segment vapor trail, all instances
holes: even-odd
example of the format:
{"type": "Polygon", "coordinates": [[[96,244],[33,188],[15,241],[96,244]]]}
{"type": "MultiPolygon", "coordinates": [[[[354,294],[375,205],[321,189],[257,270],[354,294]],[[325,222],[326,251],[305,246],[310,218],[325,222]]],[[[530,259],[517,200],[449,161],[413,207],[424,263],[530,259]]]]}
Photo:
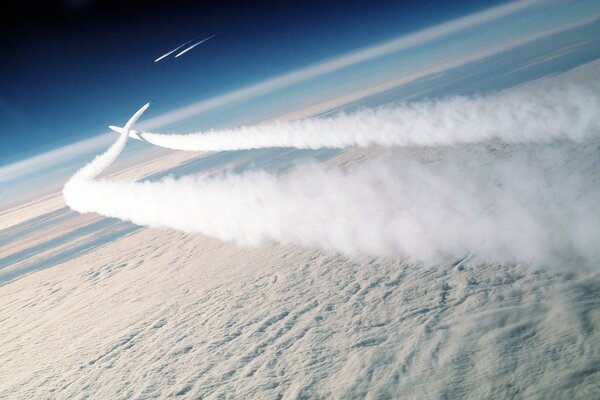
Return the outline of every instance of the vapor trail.
{"type": "MultiPolygon", "coordinates": [[[[218,151],[275,147],[287,147],[317,149],[375,145],[384,147],[407,146],[444,146],[498,140],[507,143],[545,142],[564,139],[580,141],[600,136],[600,119],[596,117],[600,106],[600,86],[597,82],[587,86],[573,85],[557,88],[519,89],[485,96],[465,97],[456,97],[440,100],[391,105],[374,109],[365,109],[352,113],[340,113],[332,116],[311,118],[290,122],[271,122],[253,126],[222,130],[214,130],[189,134],[165,134],[131,131],[130,136],[166,148],[191,151],[218,151]]],[[[123,132],[120,128],[110,126],[116,132],[123,132]]]]}
{"type": "Polygon", "coordinates": [[[178,46],[174,49],[162,55],[153,61],[156,62],[157,62],[167,57],[172,54],[178,50],[191,42],[192,42],[193,39],[192,39],[178,46]]]}
{"type": "Polygon", "coordinates": [[[125,145],[131,128],[139,118],[150,105],[150,103],[147,103],[139,109],[129,120],[123,128],[123,132],[112,146],[104,153],[98,156],[91,162],[74,174],[71,180],[92,179],[97,176],[113,162],[121,152],[125,145]]]}
{"type": "Polygon", "coordinates": [[[318,247],[350,254],[365,254],[399,257],[430,262],[446,262],[474,253],[482,260],[492,262],[521,262],[539,264],[559,264],[567,260],[596,265],[600,258],[600,190],[597,184],[598,155],[581,148],[571,155],[563,148],[550,147],[532,152],[518,151],[506,157],[484,161],[465,152],[443,151],[435,162],[424,162],[413,156],[391,154],[361,165],[347,172],[323,169],[317,166],[300,168],[285,178],[259,171],[238,175],[190,176],[179,179],[168,178],[155,182],[72,180],[65,186],[64,195],[68,206],[80,212],[94,212],[148,226],[171,228],[190,233],[199,233],[225,240],[252,246],[271,241],[318,247]]]}
{"type": "Polygon", "coordinates": [[[182,55],[191,50],[197,46],[209,40],[217,35],[218,34],[215,34],[211,36],[201,40],[198,42],[187,48],[175,55],[175,59],[176,58],[182,55]]]}
{"type": "Polygon", "coordinates": [[[271,241],[319,247],[349,254],[366,254],[399,257],[430,262],[447,262],[470,253],[487,262],[517,262],[560,265],[565,263],[597,267],[600,263],[600,142],[597,112],[599,108],[598,83],[591,83],[587,87],[570,85],[562,90],[533,90],[529,88],[488,96],[401,105],[288,123],[281,122],[240,129],[185,136],[140,133],[142,139],[169,147],[190,150],[223,150],[272,146],[317,147],[378,144],[391,147],[379,158],[344,169],[324,169],[317,165],[301,167],[282,177],[257,170],[241,174],[199,175],[156,181],[110,181],[93,179],[119,155],[134,123],[148,105],[139,110],[123,128],[114,128],[122,133],[112,147],[74,175],[62,190],[67,204],[78,212],[94,212],[148,226],[170,228],[192,233],[199,233],[246,245],[255,245],[271,241]],[[500,139],[504,144],[466,146],[458,144],[482,142],[491,139],[500,139]],[[433,145],[438,147],[422,149],[396,147],[406,145],[433,145]]]}

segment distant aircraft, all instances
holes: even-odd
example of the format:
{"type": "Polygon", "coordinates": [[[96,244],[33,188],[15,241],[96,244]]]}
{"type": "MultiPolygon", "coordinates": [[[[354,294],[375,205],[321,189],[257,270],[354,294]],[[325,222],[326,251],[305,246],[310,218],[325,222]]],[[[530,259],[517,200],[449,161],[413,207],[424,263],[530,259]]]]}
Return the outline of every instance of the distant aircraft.
{"type": "MultiPolygon", "coordinates": [[[[147,141],[142,135],[142,132],[131,129],[129,131],[129,137],[133,138],[138,140],[147,141]]],[[[112,125],[109,125],[108,128],[117,133],[121,134],[125,132],[125,128],[112,125]]]]}

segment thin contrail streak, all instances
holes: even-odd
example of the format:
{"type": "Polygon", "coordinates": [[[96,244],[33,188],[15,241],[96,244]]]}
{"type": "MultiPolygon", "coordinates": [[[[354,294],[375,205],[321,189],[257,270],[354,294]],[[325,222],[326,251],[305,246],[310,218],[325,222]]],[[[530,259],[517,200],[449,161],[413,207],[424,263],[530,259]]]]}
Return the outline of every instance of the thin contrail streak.
{"type": "Polygon", "coordinates": [[[218,34],[215,34],[198,42],[180,52],[176,55],[175,54],[175,58],[176,58],[182,55],[191,50],[197,46],[203,43],[216,36],[218,34]]]}
{"type": "Polygon", "coordinates": [[[187,41],[182,44],[178,46],[174,49],[168,52],[157,58],[154,62],[157,62],[172,54],[183,47],[191,42],[192,42],[193,39],[187,41]]]}

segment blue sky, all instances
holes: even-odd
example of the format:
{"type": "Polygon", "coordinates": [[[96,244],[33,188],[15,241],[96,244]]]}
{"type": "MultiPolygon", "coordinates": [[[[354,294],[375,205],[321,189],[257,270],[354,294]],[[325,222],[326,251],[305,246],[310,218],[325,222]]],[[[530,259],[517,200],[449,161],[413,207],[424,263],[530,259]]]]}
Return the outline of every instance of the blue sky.
{"type": "MultiPolygon", "coordinates": [[[[347,7],[330,1],[302,7],[282,3],[234,4],[201,6],[187,3],[111,4],[88,2],[76,7],[63,4],[2,6],[2,45],[8,55],[0,59],[3,81],[0,90],[0,193],[0,206],[52,189],[57,190],[73,172],[113,140],[114,136],[106,133],[108,124],[123,124],[136,109],[149,100],[155,100],[138,127],[183,132],[255,122],[333,99],[341,104],[390,90],[426,75],[438,73],[535,41],[536,57],[576,44],[580,50],[563,56],[560,63],[521,75],[520,81],[493,78],[497,64],[479,65],[477,74],[501,85],[497,87],[478,87],[476,82],[463,83],[451,93],[496,89],[570,68],[600,56],[600,3],[589,0],[570,2],[463,3],[459,8],[447,2],[349,2],[347,7]],[[152,62],[160,55],[192,37],[219,31],[219,35],[180,58],[152,62]],[[558,32],[562,35],[559,41],[553,35],[558,32]]],[[[141,148],[133,142],[127,148],[153,154],[153,149],[141,148]]],[[[527,53],[514,62],[527,62],[527,53]]],[[[504,71],[511,68],[509,59],[504,71]]]]}
{"type": "Polygon", "coordinates": [[[0,165],[5,165],[49,149],[104,132],[105,123],[126,118],[131,109],[151,99],[155,100],[154,111],[165,111],[220,94],[335,55],[382,41],[495,5],[498,1],[384,1],[252,2],[162,2],[120,4],[87,1],[42,4],[4,3],[0,6],[3,57],[0,61],[0,123],[3,145],[0,149],[0,165]],[[208,35],[218,32],[219,36],[177,59],[168,58],[158,63],[152,62],[158,55],[197,35],[208,35]]]}

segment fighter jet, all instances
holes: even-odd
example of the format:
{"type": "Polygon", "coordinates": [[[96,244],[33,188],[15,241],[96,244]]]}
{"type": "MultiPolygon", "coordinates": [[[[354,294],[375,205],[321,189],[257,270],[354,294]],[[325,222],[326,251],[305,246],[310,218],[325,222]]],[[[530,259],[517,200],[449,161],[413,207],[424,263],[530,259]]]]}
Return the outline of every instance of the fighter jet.
{"type": "MultiPolygon", "coordinates": [[[[129,131],[129,137],[132,138],[139,140],[146,141],[148,141],[142,136],[142,132],[131,129],[129,131]]],[[[108,128],[117,133],[121,134],[125,132],[125,128],[112,125],[109,125],[108,128]]]]}

